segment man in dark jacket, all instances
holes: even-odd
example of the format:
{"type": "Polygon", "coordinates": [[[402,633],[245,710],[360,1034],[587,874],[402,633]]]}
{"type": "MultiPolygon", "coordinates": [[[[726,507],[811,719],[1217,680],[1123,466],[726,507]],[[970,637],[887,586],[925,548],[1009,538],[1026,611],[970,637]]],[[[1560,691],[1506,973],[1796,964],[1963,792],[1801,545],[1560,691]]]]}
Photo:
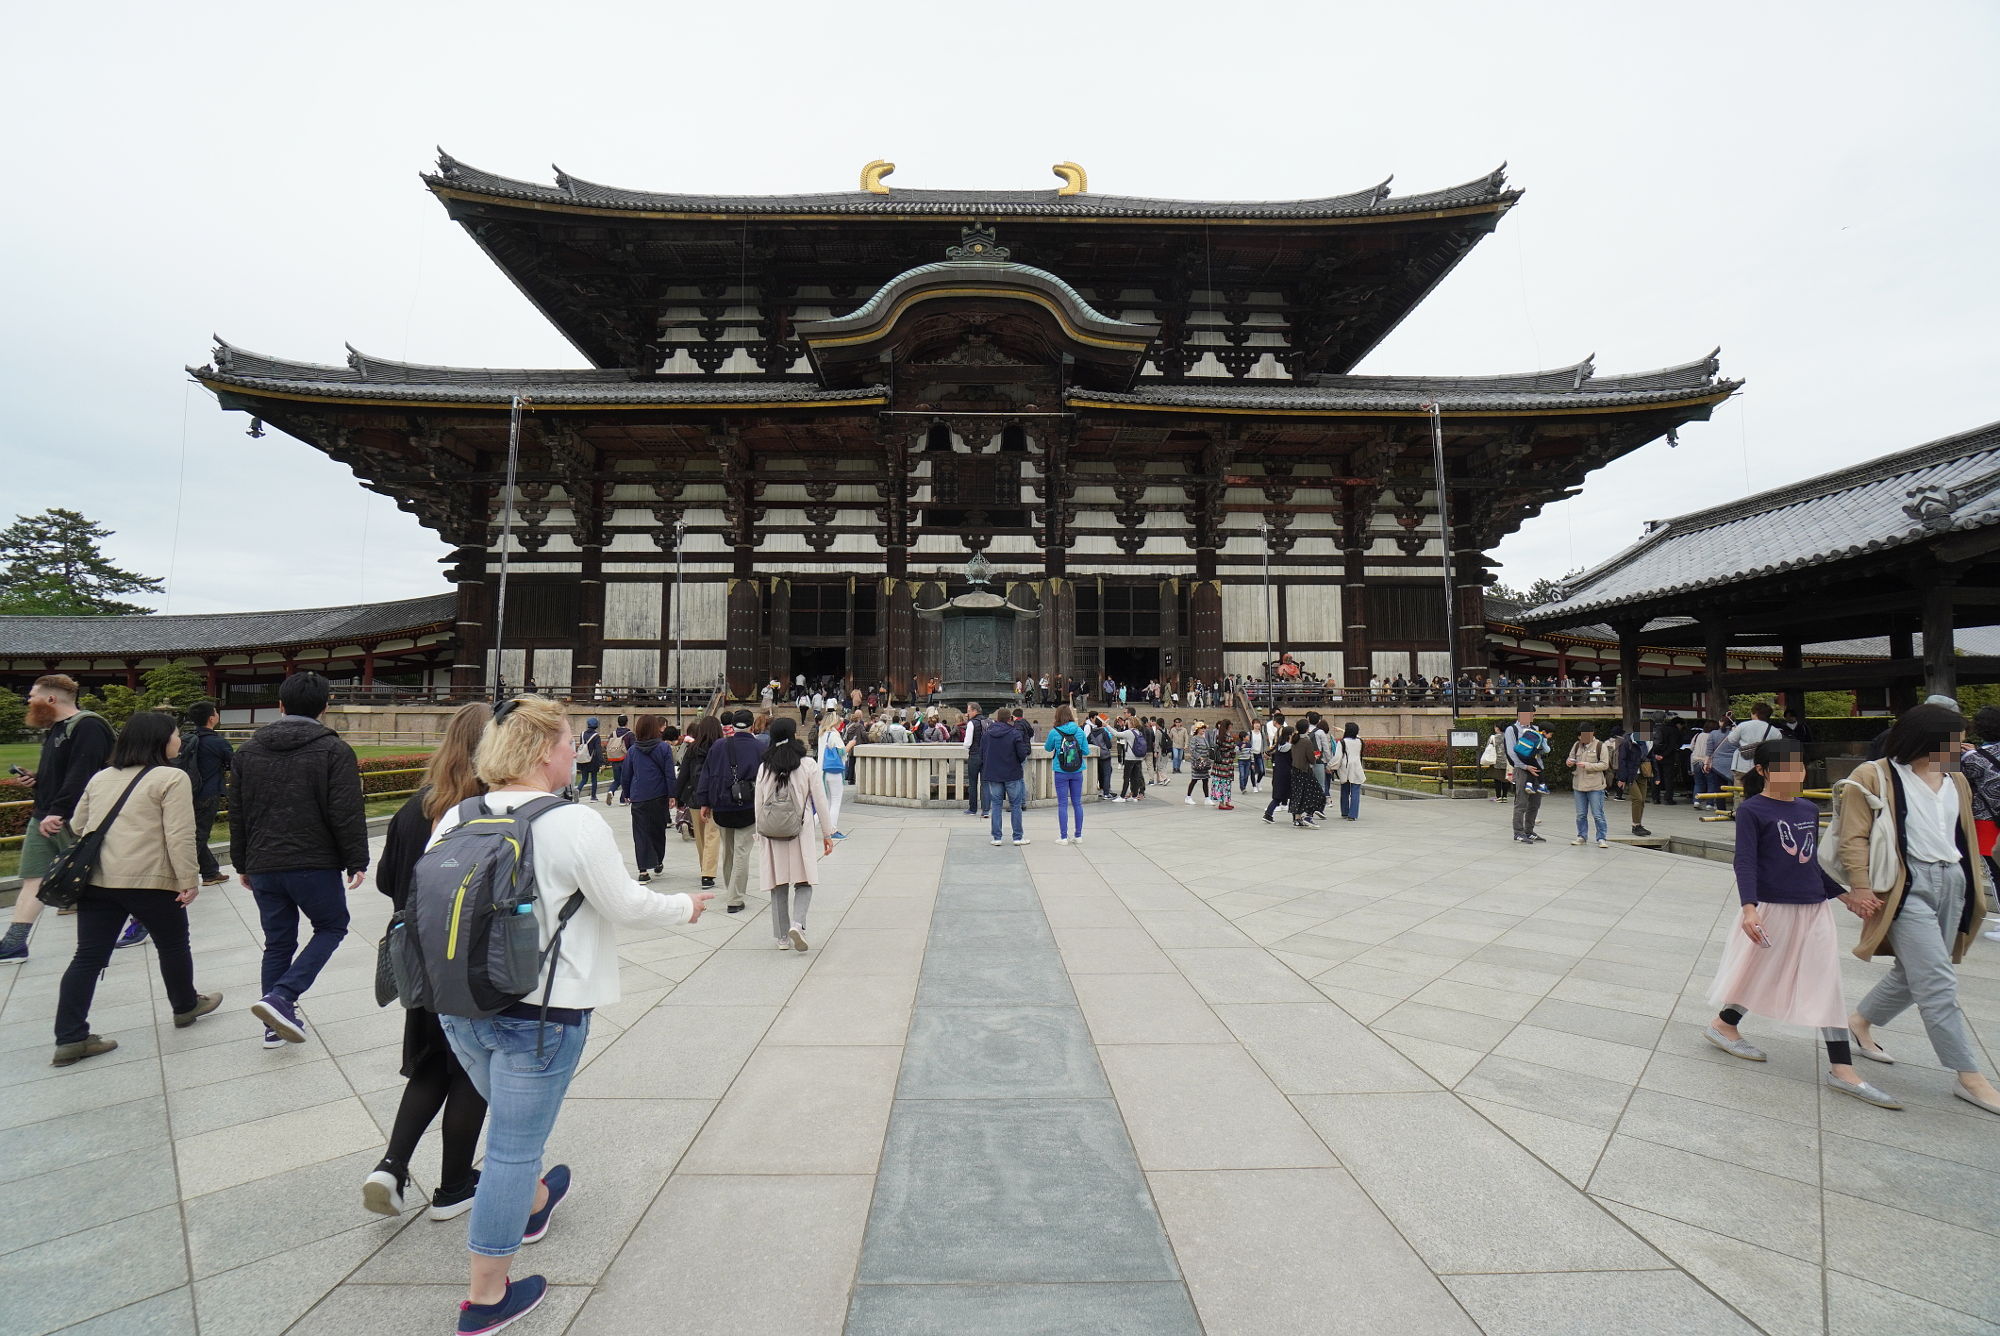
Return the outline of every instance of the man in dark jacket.
{"type": "Polygon", "coordinates": [[[285,679],[278,692],[283,718],[259,730],[233,758],[231,861],[259,907],[265,940],[261,997],[250,1009],[265,1024],[265,1047],[306,1040],[296,1006],[347,933],[349,914],[345,891],[359,889],[370,861],[361,781],[354,752],[336,733],[317,722],[331,694],[327,680],[314,672],[298,672],[285,679]],[[314,930],[303,950],[298,949],[299,915],[303,914],[314,930]]]}
{"type": "Polygon", "coordinates": [[[1013,843],[1019,847],[1030,842],[1024,834],[1022,816],[1026,803],[1024,765],[1030,749],[1026,733],[1013,722],[1013,712],[1005,707],[995,711],[983,737],[982,775],[991,824],[991,841],[996,847],[1002,843],[1002,801],[1011,809],[1013,843]]]}
{"type": "Polygon", "coordinates": [[[967,760],[966,767],[966,815],[987,815],[982,808],[985,793],[982,778],[984,736],[989,725],[978,702],[970,702],[966,707],[963,729],[967,760]]]}
{"type": "Polygon", "coordinates": [[[754,716],[745,708],[724,719],[734,730],[712,745],[696,786],[695,801],[720,834],[720,870],[727,913],[743,912],[750,866],[755,857],[754,800],[749,797],[765,748],[751,731],[754,716]]]}
{"type": "Polygon", "coordinates": [[[36,895],[52,858],[73,841],[67,825],[90,778],[108,762],[115,738],[111,725],[99,715],[78,709],[78,683],[66,676],[52,673],[37,680],[28,696],[26,720],[30,727],[44,730],[37,770],[26,776],[33,789],[33,805],[23,839],[20,873],[23,879],[9,927],[0,942],[0,963],[19,963],[28,960],[30,932],[43,906],[36,895]]]}
{"type": "Polygon", "coordinates": [[[212,728],[220,714],[214,701],[202,700],[191,707],[186,718],[192,730],[184,736],[179,762],[192,781],[197,857],[203,886],[221,885],[225,880],[210,845],[212,828],[223,803],[234,754],[234,747],[212,728]]]}
{"type": "Polygon", "coordinates": [[[1651,834],[1642,822],[1650,784],[1657,774],[1659,751],[1654,741],[1650,724],[1642,721],[1637,728],[1619,739],[1614,775],[1623,795],[1630,800],[1631,828],[1633,836],[1645,837],[1651,834]]]}

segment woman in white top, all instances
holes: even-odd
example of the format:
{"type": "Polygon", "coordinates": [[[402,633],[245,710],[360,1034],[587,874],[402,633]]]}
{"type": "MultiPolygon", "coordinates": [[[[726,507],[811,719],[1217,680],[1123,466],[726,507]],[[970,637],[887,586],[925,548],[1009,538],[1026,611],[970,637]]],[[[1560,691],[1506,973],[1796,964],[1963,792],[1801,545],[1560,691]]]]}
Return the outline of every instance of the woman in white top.
{"type": "Polygon", "coordinates": [[[1966,725],[1958,711],[1926,703],[1902,713],[1884,739],[1884,759],[1859,766],[1838,791],[1838,861],[1848,888],[1864,909],[1879,896],[1879,908],[1868,914],[1854,954],[1865,961],[1882,952],[1895,956],[1890,972],[1868,993],[1849,1020],[1854,1052],[1878,1062],[1893,1062],[1872,1033],[1915,1005],[1940,1065],[1958,1075],[1953,1094],[1990,1113],[2000,1114],[2000,1094],[1983,1073],[1958,994],[1955,963],[1963,959],[1984,918],[1970,788],[1955,764],[1966,725]],[[1882,838],[1895,840],[1887,855],[1874,847],[1878,807],[1887,820],[1882,838]]]}
{"type": "MultiPolygon", "coordinates": [[[[559,952],[546,962],[534,995],[538,1005],[549,986],[546,1027],[539,1007],[522,1004],[487,1018],[439,1017],[454,1052],[489,1106],[487,1150],[470,1221],[471,1266],[468,1299],[461,1308],[460,1331],[492,1330],[536,1307],[548,1289],[540,1275],[509,1282],[510,1261],[521,1244],[541,1239],[571,1180],[567,1166],[559,1165],[541,1178],[542,1153],[585,1044],[592,1010],[620,1000],[618,926],[663,929],[698,920],[712,893],[659,895],[631,879],[603,816],[583,805],[563,804],[534,820],[533,857],[539,896],[536,907],[544,950],[558,927],[557,915],[574,890],[584,897],[564,930],[559,952]]],[[[481,738],[473,763],[490,809],[501,813],[560,791],[569,783],[574,754],[569,723],[558,703],[530,695],[501,704],[481,738]]],[[[442,816],[432,842],[459,823],[455,809],[442,816]]]]}
{"type": "Polygon", "coordinates": [[[1345,725],[1342,737],[1334,750],[1329,779],[1341,785],[1340,804],[1342,820],[1358,821],[1361,794],[1366,778],[1363,760],[1363,748],[1358,724],[1351,721],[1345,725]]]}

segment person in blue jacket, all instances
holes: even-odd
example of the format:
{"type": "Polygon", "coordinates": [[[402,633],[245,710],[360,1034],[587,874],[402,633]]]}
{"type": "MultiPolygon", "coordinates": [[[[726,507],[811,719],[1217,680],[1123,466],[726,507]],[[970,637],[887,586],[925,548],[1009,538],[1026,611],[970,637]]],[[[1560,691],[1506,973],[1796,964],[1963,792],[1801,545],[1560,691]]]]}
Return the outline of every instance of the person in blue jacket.
{"type": "Polygon", "coordinates": [[[991,842],[996,846],[1002,843],[1002,800],[1011,808],[1013,844],[1023,846],[1030,842],[1024,833],[1022,816],[1026,803],[1024,764],[1030,749],[1026,733],[1013,722],[1012,710],[1002,708],[995,711],[983,740],[982,776],[991,814],[991,842]]]}
{"type": "Polygon", "coordinates": [[[637,717],[634,730],[635,740],[616,767],[617,784],[630,801],[634,849],[639,881],[646,882],[663,872],[664,852],[673,796],[678,788],[672,748],[662,737],[664,716],[645,714],[637,717]]]}
{"type": "Polygon", "coordinates": [[[1089,751],[1089,744],[1070,707],[1063,704],[1055,712],[1055,724],[1043,740],[1043,747],[1052,757],[1051,765],[1057,802],[1059,829],[1058,844],[1065,844],[1071,839],[1070,826],[1072,812],[1074,817],[1074,841],[1080,844],[1083,836],[1084,820],[1081,798],[1089,751]]]}

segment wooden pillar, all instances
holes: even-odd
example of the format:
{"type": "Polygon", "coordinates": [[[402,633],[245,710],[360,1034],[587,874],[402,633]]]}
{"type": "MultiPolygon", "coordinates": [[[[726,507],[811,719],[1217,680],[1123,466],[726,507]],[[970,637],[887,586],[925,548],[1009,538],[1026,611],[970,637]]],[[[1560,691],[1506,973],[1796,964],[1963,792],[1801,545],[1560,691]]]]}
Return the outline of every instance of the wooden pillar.
{"type": "MultiPolygon", "coordinates": [[[[1906,664],[1915,658],[1914,631],[1906,618],[1898,615],[1892,624],[1889,633],[1889,658],[1893,663],[1906,664]]],[[[1918,700],[1915,678],[1897,677],[1892,679],[1887,692],[1887,704],[1892,713],[1900,713],[1916,704],[1918,700]]]]}
{"type": "Polygon", "coordinates": [[[488,629],[487,622],[487,551],[484,542],[466,541],[455,551],[452,573],[456,585],[455,648],[451,670],[451,688],[455,694],[466,695],[480,692],[487,684],[488,629]]]}
{"type": "MultiPolygon", "coordinates": [[[[1788,673],[1795,673],[1802,670],[1802,642],[1796,635],[1780,638],[1780,668],[1788,673]]],[[[1795,679],[1787,678],[1781,694],[1781,703],[1785,709],[1796,710],[1803,718],[1805,711],[1805,692],[1796,686],[1795,679]]]]}
{"type": "Polygon", "coordinates": [[[129,689],[136,690],[140,688],[140,674],[135,660],[123,660],[125,684],[129,689]]]}
{"type": "Polygon", "coordinates": [[[209,658],[204,660],[204,672],[205,690],[208,697],[220,704],[220,672],[215,659],[209,658]]]}
{"type": "Polygon", "coordinates": [[[361,685],[368,688],[374,684],[375,670],[375,647],[371,645],[364,645],[361,659],[360,670],[361,685]]]}
{"type": "Polygon", "coordinates": [[[769,584],[770,613],[767,662],[762,675],[767,679],[776,678],[785,684],[788,692],[792,680],[790,642],[790,611],[791,581],[783,578],[773,578],[769,584]]]}
{"type": "Polygon", "coordinates": [[[1728,672],[1728,645],[1729,637],[1727,623],[1719,614],[1710,613],[1702,616],[1706,638],[1706,671],[1708,683],[1708,711],[1712,719],[1721,721],[1728,712],[1730,699],[1724,675],[1728,672]]]}
{"type": "Polygon", "coordinates": [[[1941,573],[1924,587],[1922,616],[1924,679],[1925,693],[1955,697],[1957,693],[1954,623],[1954,578],[1941,573]]]}
{"type": "Polygon", "coordinates": [[[1454,602],[1452,621],[1456,635],[1455,655],[1459,672],[1485,672],[1489,655],[1484,604],[1487,556],[1483,551],[1472,549],[1455,552],[1452,557],[1454,602]]]}
{"type": "Polygon", "coordinates": [[[1629,732],[1637,727],[1640,719],[1641,699],[1639,690],[1640,638],[1644,622],[1621,622],[1614,625],[1618,638],[1619,684],[1623,731],[1629,732]]]}
{"type": "Polygon", "coordinates": [[[603,633],[606,597],[603,576],[603,549],[601,545],[583,545],[581,549],[579,586],[581,605],[577,639],[572,658],[571,692],[578,698],[587,699],[594,695],[602,679],[603,633]]]}
{"type": "Polygon", "coordinates": [[[1372,672],[1372,652],[1369,629],[1369,598],[1365,573],[1366,551],[1361,548],[1349,548],[1344,553],[1342,596],[1343,654],[1345,684],[1349,698],[1360,698],[1365,695],[1372,672]]]}

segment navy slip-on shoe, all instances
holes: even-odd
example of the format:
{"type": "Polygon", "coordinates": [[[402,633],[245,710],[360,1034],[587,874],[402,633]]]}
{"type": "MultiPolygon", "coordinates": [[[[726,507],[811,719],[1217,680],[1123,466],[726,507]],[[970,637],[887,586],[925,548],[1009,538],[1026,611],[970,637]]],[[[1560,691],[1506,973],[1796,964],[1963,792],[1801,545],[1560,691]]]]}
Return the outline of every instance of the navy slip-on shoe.
{"type": "Polygon", "coordinates": [[[556,1165],[543,1177],[542,1182],[548,1189],[548,1197],[544,1207],[530,1215],[522,1240],[524,1244],[538,1242],[547,1234],[553,1212],[571,1188],[571,1171],[567,1165],[556,1165]]]}
{"type": "Polygon", "coordinates": [[[494,1304],[477,1306],[469,1301],[461,1301],[456,1330],[459,1336],[487,1336],[502,1329],[535,1309],[546,1296],[548,1286],[544,1277],[537,1275],[509,1281],[504,1299],[494,1304]]]}

